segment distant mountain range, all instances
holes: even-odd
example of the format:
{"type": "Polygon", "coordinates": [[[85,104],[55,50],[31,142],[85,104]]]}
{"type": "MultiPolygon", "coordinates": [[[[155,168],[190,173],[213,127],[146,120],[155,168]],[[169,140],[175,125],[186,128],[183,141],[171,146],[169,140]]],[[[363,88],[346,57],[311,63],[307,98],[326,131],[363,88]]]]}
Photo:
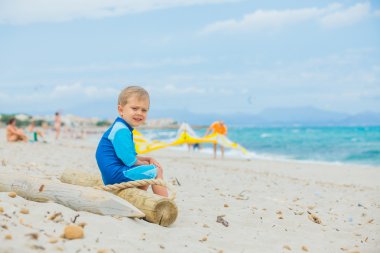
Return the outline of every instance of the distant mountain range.
{"type": "MultiPolygon", "coordinates": [[[[257,114],[241,113],[227,114],[205,113],[194,113],[185,109],[169,110],[155,110],[153,109],[149,112],[148,119],[161,119],[165,118],[172,119],[180,123],[185,122],[195,125],[200,125],[207,126],[212,122],[218,120],[224,120],[229,126],[233,125],[238,126],[261,126],[265,127],[276,126],[380,126],[380,112],[364,112],[356,114],[352,114],[329,111],[311,107],[299,107],[295,108],[272,108],[266,109],[257,114]]],[[[111,120],[112,121],[117,116],[116,112],[111,114],[98,110],[94,116],[98,115],[98,117],[111,120]],[[102,115],[107,115],[107,117],[102,117],[102,115]]],[[[88,118],[88,112],[83,109],[75,109],[75,115],[88,118]]],[[[30,115],[44,115],[40,112],[38,113],[30,113],[30,115]]],[[[68,111],[63,114],[69,114],[72,113],[68,111]]],[[[52,113],[45,114],[52,116],[52,113]]]]}
{"type": "Polygon", "coordinates": [[[203,114],[195,113],[185,110],[177,110],[155,111],[150,112],[149,118],[171,118],[181,122],[187,122],[191,124],[202,125],[207,125],[216,120],[224,120],[227,124],[232,125],[263,126],[292,126],[296,125],[305,126],[380,126],[380,113],[370,112],[365,112],[354,115],[350,114],[328,111],[310,107],[300,107],[298,108],[274,108],[266,109],[257,114],[238,113],[234,114],[203,114]]]}

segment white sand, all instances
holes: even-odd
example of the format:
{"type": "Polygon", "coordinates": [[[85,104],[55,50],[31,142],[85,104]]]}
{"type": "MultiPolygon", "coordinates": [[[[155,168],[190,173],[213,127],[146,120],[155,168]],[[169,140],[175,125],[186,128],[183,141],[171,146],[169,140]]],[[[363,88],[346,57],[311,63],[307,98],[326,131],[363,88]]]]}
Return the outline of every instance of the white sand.
{"type": "MultiPolygon", "coordinates": [[[[164,166],[167,182],[174,182],[176,177],[181,185],[176,187],[179,216],[176,222],[168,228],[163,227],[140,220],[102,216],[86,212],[78,212],[56,203],[39,203],[26,200],[20,197],[10,198],[7,193],[0,193],[0,205],[4,210],[0,215],[0,252],[307,252],[380,252],[380,168],[363,166],[341,165],[259,160],[249,161],[227,158],[223,160],[215,160],[203,154],[166,150],[150,153],[164,166]],[[66,240],[61,238],[64,228],[77,215],[76,223],[86,223],[84,239],[66,240]],[[308,210],[320,218],[323,224],[317,224],[308,219],[308,210]],[[219,215],[226,215],[222,218],[230,223],[228,227],[216,222],[219,215]],[[53,221],[48,218],[55,213],[63,214],[53,221]],[[29,214],[20,213],[21,208],[28,208],[29,214]],[[11,235],[13,239],[5,239],[6,235],[11,235]],[[58,241],[52,244],[49,240],[58,241]]],[[[10,144],[3,141],[3,129],[0,133],[0,171],[11,173],[16,171],[29,175],[45,177],[58,177],[66,168],[88,171],[97,171],[97,166],[94,156],[96,145],[79,140],[63,141],[56,143],[25,143],[10,144]]]]}

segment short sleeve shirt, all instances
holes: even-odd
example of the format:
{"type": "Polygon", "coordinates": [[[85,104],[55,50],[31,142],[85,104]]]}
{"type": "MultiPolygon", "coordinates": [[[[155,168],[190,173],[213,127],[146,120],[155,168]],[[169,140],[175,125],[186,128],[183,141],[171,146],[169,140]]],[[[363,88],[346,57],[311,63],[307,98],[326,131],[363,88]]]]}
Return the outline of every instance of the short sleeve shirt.
{"type": "Polygon", "coordinates": [[[218,133],[224,135],[228,134],[227,133],[227,127],[223,124],[222,124],[219,122],[215,122],[210,126],[210,129],[214,130],[213,131],[213,132],[218,133]]]}

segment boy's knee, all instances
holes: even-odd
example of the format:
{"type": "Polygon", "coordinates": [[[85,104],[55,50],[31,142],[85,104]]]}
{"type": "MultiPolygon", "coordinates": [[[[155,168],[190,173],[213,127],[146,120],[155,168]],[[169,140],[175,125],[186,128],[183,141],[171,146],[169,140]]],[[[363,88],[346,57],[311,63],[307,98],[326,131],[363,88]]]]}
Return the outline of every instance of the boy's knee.
{"type": "Polygon", "coordinates": [[[163,175],[163,169],[160,167],[156,167],[157,173],[157,175],[158,177],[163,175]]]}

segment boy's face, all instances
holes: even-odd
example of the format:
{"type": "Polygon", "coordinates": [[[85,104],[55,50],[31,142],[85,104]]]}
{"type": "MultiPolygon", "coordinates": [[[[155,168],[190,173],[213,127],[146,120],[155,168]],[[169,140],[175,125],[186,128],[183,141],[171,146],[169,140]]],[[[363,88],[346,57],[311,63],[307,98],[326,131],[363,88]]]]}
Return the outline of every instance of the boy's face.
{"type": "Polygon", "coordinates": [[[120,116],[121,117],[130,125],[133,127],[137,127],[141,125],[145,122],[149,108],[149,99],[143,97],[131,96],[128,100],[127,104],[123,106],[122,107],[119,103],[118,108],[118,112],[120,116]]]}

